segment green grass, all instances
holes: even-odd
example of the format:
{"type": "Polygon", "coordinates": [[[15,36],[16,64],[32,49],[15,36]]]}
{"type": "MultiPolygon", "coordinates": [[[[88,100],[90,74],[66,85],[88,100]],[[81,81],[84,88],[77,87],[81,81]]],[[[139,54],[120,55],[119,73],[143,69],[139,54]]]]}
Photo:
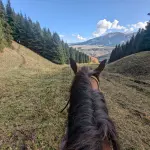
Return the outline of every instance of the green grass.
{"type": "Polygon", "coordinates": [[[150,51],[145,51],[147,52],[142,52],[131,55],[128,56],[115,62],[110,64],[107,68],[108,71],[110,72],[119,73],[125,76],[130,76],[138,79],[142,79],[146,80],[146,79],[150,80],[150,51]]]}
{"type": "MultiPolygon", "coordinates": [[[[67,65],[60,66],[52,63],[44,59],[26,48],[15,43],[13,43],[14,50],[6,49],[0,56],[0,79],[0,107],[1,105],[0,114],[0,149],[16,149],[20,150],[23,146],[29,149],[40,150],[57,150],[65,131],[65,125],[67,114],[66,110],[62,114],[58,112],[64,107],[69,96],[69,89],[73,78],[73,74],[71,70],[67,65]]],[[[150,107],[150,88],[148,75],[146,75],[146,80],[140,80],[131,75],[127,77],[113,70],[117,68],[117,63],[109,65],[103,73],[101,77],[100,84],[101,88],[104,93],[108,106],[111,118],[115,121],[119,135],[120,144],[123,150],[149,150],[150,148],[150,107]]],[[[136,56],[132,56],[133,59],[136,56]]],[[[93,67],[97,67],[94,64],[93,67]]]]}

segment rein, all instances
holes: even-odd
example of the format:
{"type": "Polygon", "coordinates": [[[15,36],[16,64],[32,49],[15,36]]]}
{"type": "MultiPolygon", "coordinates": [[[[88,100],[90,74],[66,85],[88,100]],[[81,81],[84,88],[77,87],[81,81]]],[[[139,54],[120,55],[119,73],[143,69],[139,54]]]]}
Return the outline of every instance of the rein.
{"type": "MultiPolygon", "coordinates": [[[[100,86],[99,81],[95,76],[94,76],[89,77],[93,79],[97,82],[98,86],[98,90],[100,86]]],[[[69,100],[68,100],[66,105],[65,106],[60,112],[61,113],[66,109],[69,104],[69,100]]]]}

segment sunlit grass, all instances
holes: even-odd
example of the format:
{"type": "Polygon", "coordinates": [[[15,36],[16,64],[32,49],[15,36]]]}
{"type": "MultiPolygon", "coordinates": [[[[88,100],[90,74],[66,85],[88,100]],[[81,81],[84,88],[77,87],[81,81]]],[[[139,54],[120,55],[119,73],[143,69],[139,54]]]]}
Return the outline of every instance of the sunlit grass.
{"type": "MultiPolygon", "coordinates": [[[[25,48],[15,43],[13,43],[14,49],[12,50],[7,49],[0,56],[0,63],[4,63],[0,67],[0,107],[1,105],[0,114],[0,149],[20,149],[26,146],[28,149],[51,150],[58,150],[63,134],[64,136],[67,112],[59,113],[60,111],[65,105],[68,99],[70,86],[73,78],[73,74],[69,66],[65,65],[61,66],[53,64],[25,48]]],[[[149,125],[150,105],[150,101],[149,80],[147,79],[145,84],[135,82],[134,78],[132,76],[126,77],[110,70],[109,65],[103,74],[100,81],[100,86],[105,96],[112,119],[115,121],[119,135],[120,144],[123,150],[140,150],[144,149],[146,150],[150,149],[150,129],[149,125]]],[[[111,68],[116,66],[110,65],[111,68]]]]}

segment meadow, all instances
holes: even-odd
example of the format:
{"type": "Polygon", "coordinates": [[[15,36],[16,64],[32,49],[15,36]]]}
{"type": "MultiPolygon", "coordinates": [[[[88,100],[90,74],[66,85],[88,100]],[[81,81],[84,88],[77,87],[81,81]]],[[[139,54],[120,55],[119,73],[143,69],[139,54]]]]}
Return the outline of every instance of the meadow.
{"type": "MultiPolygon", "coordinates": [[[[67,110],[60,114],[60,110],[64,107],[68,100],[70,87],[74,74],[68,65],[58,65],[54,64],[21,45],[14,42],[13,43],[12,49],[6,48],[3,53],[0,53],[0,107],[1,105],[0,114],[0,149],[4,150],[6,149],[19,150],[23,148],[37,150],[57,150],[65,131],[67,115],[67,110]]],[[[105,96],[106,101],[109,109],[109,113],[116,125],[118,131],[120,143],[122,150],[150,150],[150,72],[150,52],[143,52],[136,54],[124,58],[111,64],[107,65],[100,79],[100,87],[105,96]]],[[[97,64],[84,64],[89,65],[95,68],[97,64]]]]}

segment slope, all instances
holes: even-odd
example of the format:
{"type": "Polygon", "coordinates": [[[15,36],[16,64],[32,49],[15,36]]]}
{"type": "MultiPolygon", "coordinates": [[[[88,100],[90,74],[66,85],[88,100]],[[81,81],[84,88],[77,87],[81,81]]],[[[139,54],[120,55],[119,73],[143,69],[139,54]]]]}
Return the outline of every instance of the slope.
{"type": "MultiPolygon", "coordinates": [[[[1,105],[0,114],[0,149],[38,149],[43,150],[47,149],[54,150],[58,149],[60,143],[65,131],[65,126],[67,111],[60,114],[59,112],[64,106],[69,97],[69,89],[74,75],[68,65],[59,66],[52,63],[43,58],[26,48],[13,42],[13,49],[5,49],[4,53],[0,53],[0,65],[0,74],[0,107],[1,105]]],[[[150,99],[148,79],[144,81],[146,84],[135,82],[134,76],[127,77],[117,72],[113,72],[110,68],[117,66],[118,61],[114,66],[110,64],[103,73],[100,80],[100,86],[105,96],[108,106],[111,118],[115,121],[119,135],[120,144],[123,150],[139,150],[143,149],[147,150],[150,149],[150,136],[149,138],[150,130],[149,122],[150,123],[149,115],[150,109],[150,99]]],[[[90,66],[96,67],[94,64],[90,66]]],[[[119,68],[122,68],[121,64],[119,68]]]]}
{"type": "Polygon", "coordinates": [[[132,77],[146,80],[146,79],[150,80],[150,51],[145,51],[147,52],[142,52],[131,55],[117,61],[108,65],[110,66],[107,68],[110,72],[119,73],[126,76],[130,76],[132,77]]]}
{"type": "Polygon", "coordinates": [[[32,68],[37,69],[42,69],[49,68],[49,67],[53,68],[58,65],[56,65],[45,59],[39,55],[21,45],[20,45],[15,42],[13,42],[12,47],[12,49],[8,48],[4,49],[4,53],[1,53],[0,56],[0,62],[1,66],[0,69],[3,70],[11,71],[12,70],[17,69],[22,66],[23,67],[27,69],[28,67],[28,69],[32,68]]]}

